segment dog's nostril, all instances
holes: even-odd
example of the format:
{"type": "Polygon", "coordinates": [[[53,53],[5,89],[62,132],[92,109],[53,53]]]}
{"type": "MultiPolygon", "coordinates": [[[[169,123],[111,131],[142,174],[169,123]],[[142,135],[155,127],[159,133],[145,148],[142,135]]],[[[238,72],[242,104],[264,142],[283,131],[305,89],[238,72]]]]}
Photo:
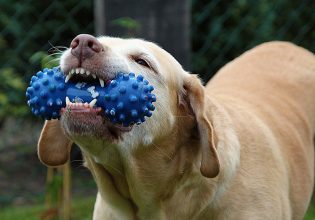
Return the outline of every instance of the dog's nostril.
{"type": "Polygon", "coordinates": [[[89,41],[88,42],[87,46],[93,50],[93,51],[97,53],[101,52],[102,48],[103,47],[99,44],[101,43],[98,43],[96,39],[94,39],[96,40],[92,39],[89,41]]]}
{"type": "Polygon", "coordinates": [[[95,40],[90,40],[89,42],[88,40],[87,46],[95,52],[98,53],[101,51],[101,46],[98,45],[97,42],[93,41],[95,40]]]}
{"type": "Polygon", "coordinates": [[[70,47],[70,48],[75,49],[79,44],[79,39],[75,39],[71,42],[70,47]]]}
{"type": "Polygon", "coordinates": [[[91,41],[88,42],[88,47],[92,48],[93,46],[93,42],[91,41]]]}

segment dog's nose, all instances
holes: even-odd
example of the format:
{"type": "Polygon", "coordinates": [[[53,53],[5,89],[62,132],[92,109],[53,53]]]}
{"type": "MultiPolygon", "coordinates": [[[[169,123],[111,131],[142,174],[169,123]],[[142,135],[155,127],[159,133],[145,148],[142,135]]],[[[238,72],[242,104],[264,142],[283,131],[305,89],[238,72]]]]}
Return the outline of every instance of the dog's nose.
{"type": "Polygon", "coordinates": [[[79,59],[82,60],[92,57],[94,55],[99,53],[104,50],[103,46],[100,43],[94,36],[86,34],[80,34],[73,39],[70,45],[71,51],[72,54],[79,59]]]}

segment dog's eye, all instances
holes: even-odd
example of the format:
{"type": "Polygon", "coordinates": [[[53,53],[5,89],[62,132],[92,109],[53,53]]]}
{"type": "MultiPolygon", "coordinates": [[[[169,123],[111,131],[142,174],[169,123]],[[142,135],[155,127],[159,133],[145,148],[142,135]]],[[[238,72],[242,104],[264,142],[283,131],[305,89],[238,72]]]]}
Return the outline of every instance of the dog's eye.
{"type": "Polygon", "coordinates": [[[149,64],[144,60],[140,58],[136,58],[135,61],[137,63],[140,65],[150,68],[149,64]]]}

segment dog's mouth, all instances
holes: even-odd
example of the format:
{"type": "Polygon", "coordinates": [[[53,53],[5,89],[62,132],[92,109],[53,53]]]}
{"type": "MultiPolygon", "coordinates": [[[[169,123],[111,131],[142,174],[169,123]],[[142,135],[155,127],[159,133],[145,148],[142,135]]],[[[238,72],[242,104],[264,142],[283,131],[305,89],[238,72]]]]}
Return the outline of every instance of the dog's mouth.
{"type": "Polygon", "coordinates": [[[112,80],[112,78],[107,77],[100,75],[101,74],[91,72],[91,71],[84,68],[72,68],[68,73],[65,79],[66,84],[68,81],[75,82],[98,83],[99,83],[101,87],[103,87],[105,86],[105,82],[112,80]]]}
{"type": "MultiPolygon", "coordinates": [[[[89,102],[83,102],[79,98],[71,101],[67,96],[66,101],[66,107],[61,109],[61,120],[66,132],[71,136],[82,136],[95,137],[108,140],[113,141],[120,139],[123,133],[131,130],[132,126],[126,127],[122,125],[110,122],[105,116],[104,110],[101,107],[97,106],[97,101],[95,98],[89,102]]],[[[70,70],[66,76],[65,82],[68,83],[68,82],[75,83],[78,85],[86,83],[87,84],[94,84],[98,83],[102,87],[111,82],[112,79],[100,75],[83,68],[76,68],[70,70]]],[[[93,98],[93,92],[92,95],[93,98]]]]}

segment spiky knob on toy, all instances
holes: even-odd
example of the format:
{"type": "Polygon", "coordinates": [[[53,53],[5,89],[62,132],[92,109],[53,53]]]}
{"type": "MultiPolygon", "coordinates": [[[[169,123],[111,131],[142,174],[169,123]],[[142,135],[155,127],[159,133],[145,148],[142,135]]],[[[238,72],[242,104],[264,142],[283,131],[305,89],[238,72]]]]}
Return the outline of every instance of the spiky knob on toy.
{"type": "Polygon", "coordinates": [[[57,68],[51,69],[44,69],[31,78],[30,86],[27,88],[26,95],[28,100],[28,104],[35,115],[40,116],[48,120],[60,118],[60,110],[71,102],[76,103],[89,103],[90,107],[101,107],[109,120],[114,123],[119,123],[128,126],[135,123],[141,123],[145,121],[145,117],[150,117],[155,108],[152,103],[156,101],[155,95],[151,93],[154,89],[152,85],[141,75],[136,76],[132,73],[126,74],[119,74],[112,80],[105,85],[101,85],[97,83],[79,82],[70,82],[65,83],[65,75],[57,68]]]}

